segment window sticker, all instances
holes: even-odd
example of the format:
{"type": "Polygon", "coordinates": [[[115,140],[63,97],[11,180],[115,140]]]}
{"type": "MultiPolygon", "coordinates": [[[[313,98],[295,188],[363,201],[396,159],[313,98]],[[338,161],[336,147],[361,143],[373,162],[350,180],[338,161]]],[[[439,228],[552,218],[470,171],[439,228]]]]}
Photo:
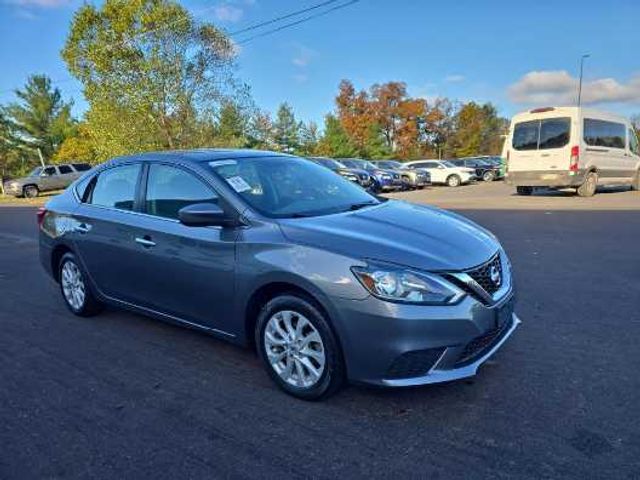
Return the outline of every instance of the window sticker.
{"type": "Polygon", "coordinates": [[[234,176],[232,177],[226,178],[226,180],[236,192],[240,193],[246,191],[253,189],[242,177],[238,176],[234,176]]]}

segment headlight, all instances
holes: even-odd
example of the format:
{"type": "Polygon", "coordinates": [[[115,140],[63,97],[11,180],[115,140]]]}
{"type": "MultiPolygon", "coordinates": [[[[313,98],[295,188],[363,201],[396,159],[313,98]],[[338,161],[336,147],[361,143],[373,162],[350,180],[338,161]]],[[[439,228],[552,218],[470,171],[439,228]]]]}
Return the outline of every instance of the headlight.
{"type": "Polygon", "coordinates": [[[392,179],[391,175],[387,174],[383,174],[382,173],[381,178],[386,180],[390,180],[392,179]]]}
{"type": "Polygon", "coordinates": [[[353,267],[352,271],[367,290],[375,296],[384,300],[406,303],[436,305],[444,305],[456,303],[466,293],[437,275],[384,265],[369,264],[365,267],[353,267]]]}

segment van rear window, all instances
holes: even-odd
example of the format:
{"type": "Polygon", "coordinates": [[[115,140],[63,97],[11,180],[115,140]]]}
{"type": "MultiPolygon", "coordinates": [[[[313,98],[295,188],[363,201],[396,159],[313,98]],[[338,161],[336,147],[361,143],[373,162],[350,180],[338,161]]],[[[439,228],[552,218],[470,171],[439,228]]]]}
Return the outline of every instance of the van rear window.
{"type": "Polygon", "coordinates": [[[571,123],[570,118],[562,117],[530,121],[517,123],[514,127],[512,145],[515,150],[531,150],[561,148],[568,144],[570,139],[570,129],[571,123]]]}

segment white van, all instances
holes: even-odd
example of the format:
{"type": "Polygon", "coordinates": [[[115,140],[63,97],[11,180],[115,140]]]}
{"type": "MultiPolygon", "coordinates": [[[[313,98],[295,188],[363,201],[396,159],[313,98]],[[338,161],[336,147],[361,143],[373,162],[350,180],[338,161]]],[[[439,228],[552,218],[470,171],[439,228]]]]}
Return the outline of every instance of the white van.
{"type": "Polygon", "coordinates": [[[530,195],[536,186],[558,188],[575,187],[579,196],[593,196],[598,185],[611,184],[630,184],[634,190],[640,189],[640,160],[638,139],[629,121],[622,117],[598,111],[575,107],[550,107],[531,110],[516,115],[512,120],[505,148],[507,160],[507,182],[515,186],[519,195],[530,195]]]}

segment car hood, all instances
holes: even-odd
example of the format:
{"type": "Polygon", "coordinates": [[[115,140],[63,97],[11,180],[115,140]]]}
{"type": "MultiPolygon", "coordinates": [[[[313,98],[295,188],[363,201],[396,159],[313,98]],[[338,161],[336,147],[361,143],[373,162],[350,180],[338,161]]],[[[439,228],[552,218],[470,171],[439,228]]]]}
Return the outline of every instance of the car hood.
{"type": "Polygon", "coordinates": [[[365,170],[361,169],[347,168],[341,168],[337,171],[352,173],[353,173],[359,176],[365,175],[369,175],[369,173],[365,170]]]}
{"type": "Polygon", "coordinates": [[[486,230],[461,216],[432,207],[422,206],[399,201],[390,200],[380,205],[346,213],[299,219],[284,219],[279,222],[285,237],[292,241],[328,250],[355,258],[383,261],[425,270],[438,271],[463,270],[480,264],[488,260],[500,247],[496,238],[486,230]]]}

